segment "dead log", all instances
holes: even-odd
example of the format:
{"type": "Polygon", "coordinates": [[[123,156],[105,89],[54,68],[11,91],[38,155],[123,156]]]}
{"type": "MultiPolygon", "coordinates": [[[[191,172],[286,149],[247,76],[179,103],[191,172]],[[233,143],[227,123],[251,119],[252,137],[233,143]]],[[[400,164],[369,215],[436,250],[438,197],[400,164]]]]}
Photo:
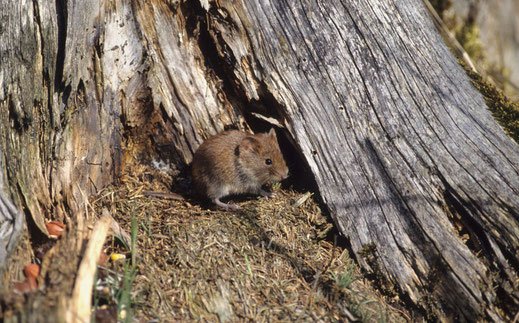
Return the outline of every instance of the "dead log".
{"type": "Polygon", "coordinates": [[[3,0],[0,15],[2,19],[0,93],[0,140],[2,169],[15,202],[44,233],[43,219],[79,216],[88,196],[115,180],[127,161],[133,158],[165,159],[180,168],[190,162],[192,154],[203,139],[229,126],[243,128],[258,126],[256,115],[283,125],[302,162],[310,172],[303,175],[315,179],[323,201],[365,272],[373,274],[381,286],[438,318],[505,320],[518,311],[519,198],[519,148],[494,121],[483,100],[442,40],[420,1],[252,1],[123,1],[99,3],[93,0],[19,3],[3,0]]]}

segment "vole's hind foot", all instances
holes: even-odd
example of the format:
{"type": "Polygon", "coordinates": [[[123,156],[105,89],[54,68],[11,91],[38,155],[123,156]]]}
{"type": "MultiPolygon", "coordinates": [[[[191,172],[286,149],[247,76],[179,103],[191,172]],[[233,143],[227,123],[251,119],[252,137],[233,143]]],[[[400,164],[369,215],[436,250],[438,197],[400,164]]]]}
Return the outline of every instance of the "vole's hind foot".
{"type": "Polygon", "coordinates": [[[218,206],[226,210],[227,211],[236,211],[240,210],[240,206],[235,204],[229,204],[221,202],[219,198],[215,198],[217,199],[213,199],[213,203],[214,203],[218,206]]]}
{"type": "Polygon", "coordinates": [[[276,196],[275,193],[268,192],[262,189],[260,189],[260,195],[268,199],[268,198],[272,198],[276,196]]]}

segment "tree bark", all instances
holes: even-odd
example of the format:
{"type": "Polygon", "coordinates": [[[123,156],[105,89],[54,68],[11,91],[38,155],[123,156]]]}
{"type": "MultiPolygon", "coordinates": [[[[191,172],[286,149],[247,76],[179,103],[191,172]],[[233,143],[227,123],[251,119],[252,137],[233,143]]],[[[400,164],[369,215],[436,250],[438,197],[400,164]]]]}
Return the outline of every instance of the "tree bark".
{"type": "Polygon", "coordinates": [[[115,179],[127,161],[137,156],[148,159],[164,159],[179,167],[185,166],[203,139],[229,126],[244,128],[259,126],[255,115],[281,123],[309,172],[303,175],[315,179],[323,201],[342,233],[346,236],[361,267],[376,278],[382,287],[440,319],[507,319],[518,310],[519,200],[519,148],[493,119],[482,98],[439,36],[420,1],[225,1],[120,1],[107,3],[94,0],[20,3],[2,0],[0,106],[3,112],[0,124],[1,168],[7,178],[12,198],[44,233],[44,218],[80,217],[87,197],[115,179]]]}
{"type": "MultiPolygon", "coordinates": [[[[238,6],[223,2],[223,8],[211,10],[215,41],[220,43],[222,57],[233,56],[234,79],[246,90],[248,85],[260,83],[274,98],[288,128],[314,175],[322,197],[341,231],[347,236],[362,267],[405,296],[442,317],[462,316],[473,321],[485,312],[492,319],[499,320],[498,303],[507,304],[512,313],[517,309],[517,260],[519,244],[519,156],[517,144],[510,139],[493,119],[482,97],[475,89],[434,28],[421,2],[349,2],[318,1],[258,3],[251,1],[238,6]]],[[[259,93],[245,90],[248,97],[261,100],[259,93]]]]}

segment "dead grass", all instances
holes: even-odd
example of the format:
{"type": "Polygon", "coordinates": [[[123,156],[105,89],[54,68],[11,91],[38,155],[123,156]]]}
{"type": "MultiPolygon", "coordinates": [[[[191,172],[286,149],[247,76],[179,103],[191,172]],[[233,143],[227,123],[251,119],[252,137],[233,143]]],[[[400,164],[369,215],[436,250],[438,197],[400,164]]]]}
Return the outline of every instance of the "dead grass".
{"type": "Polygon", "coordinates": [[[70,298],[78,267],[90,229],[103,208],[107,208],[115,219],[131,238],[126,244],[112,234],[105,245],[107,255],[113,252],[127,255],[125,260],[111,261],[98,267],[93,299],[95,322],[132,322],[136,319],[143,321],[255,321],[337,321],[398,322],[411,320],[397,298],[389,299],[381,295],[361,274],[343,246],[344,241],[335,236],[336,230],[308,192],[274,186],[277,196],[271,200],[242,197],[231,201],[242,205],[242,211],[234,213],[221,211],[195,197],[190,190],[192,186],[186,177],[157,170],[145,165],[137,165],[127,169],[119,184],[102,190],[90,202],[84,224],[73,220],[67,224],[67,232],[57,242],[43,240],[39,243],[26,233],[10,262],[9,269],[2,278],[6,284],[0,288],[0,319],[28,321],[52,317],[54,322],[62,315],[58,305],[70,298]],[[40,288],[24,295],[14,292],[12,287],[15,282],[24,279],[20,269],[29,262],[41,263],[40,288]],[[151,197],[147,191],[167,193],[151,197]],[[170,192],[184,196],[181,200],[170,192]]]}
{"type": "MultiPolygon", "coordinates": [[[[129,169],[118,187],[112,187],[102,191],[92,202],[93,208],[99,215],[102,207],[107,207],[123,228],[130,232],[132,212],[138,221],[137,250],[137,272],[132,289],[133,314],[136,318],[166,320],[253,321],[323,321],[354,320],[386,322],[404,321],[408,315],[393,307],[364,280],[344,249],[333,244],[333,226],[311,198],[296,208],[292,204],[305,194],[289,189],[277,189],[277,197],[270,200],[247,197],[233,201],[242,205],[242,211],[234,213],[220,211],[207,204],[202,204],[188,192],[189,184],[164,172],[140,165],[129,169]],[[172,200],[144,195],[143,191],[169,192],[172,190],[187,198],[183,201],[172,200]]],[[[112,250],[125,249],[114,244],[112,250]]]]}

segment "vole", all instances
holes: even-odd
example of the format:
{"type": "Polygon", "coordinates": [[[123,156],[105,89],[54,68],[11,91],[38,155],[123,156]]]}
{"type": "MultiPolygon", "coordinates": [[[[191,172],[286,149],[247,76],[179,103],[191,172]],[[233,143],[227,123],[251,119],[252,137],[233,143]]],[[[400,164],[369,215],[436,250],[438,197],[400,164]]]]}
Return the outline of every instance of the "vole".
{"type": "Polygon", "coordinates": [[[225,131],[210,138],[203,142],[194,154],[191,169],[194,183],[199,194],[206,196],[215,204],[227,210],[235,211],[239,209],[239,205],[223,203],[220,199],[229,195],[249,193],[261,195],[268,198],[274,195],[263,190],[262,185],[273,182],[280,181],[288,177],[288,168],[279,147],[275,131],[273,127],[268,133],[250,134],[235,130],[225,131]]]}

